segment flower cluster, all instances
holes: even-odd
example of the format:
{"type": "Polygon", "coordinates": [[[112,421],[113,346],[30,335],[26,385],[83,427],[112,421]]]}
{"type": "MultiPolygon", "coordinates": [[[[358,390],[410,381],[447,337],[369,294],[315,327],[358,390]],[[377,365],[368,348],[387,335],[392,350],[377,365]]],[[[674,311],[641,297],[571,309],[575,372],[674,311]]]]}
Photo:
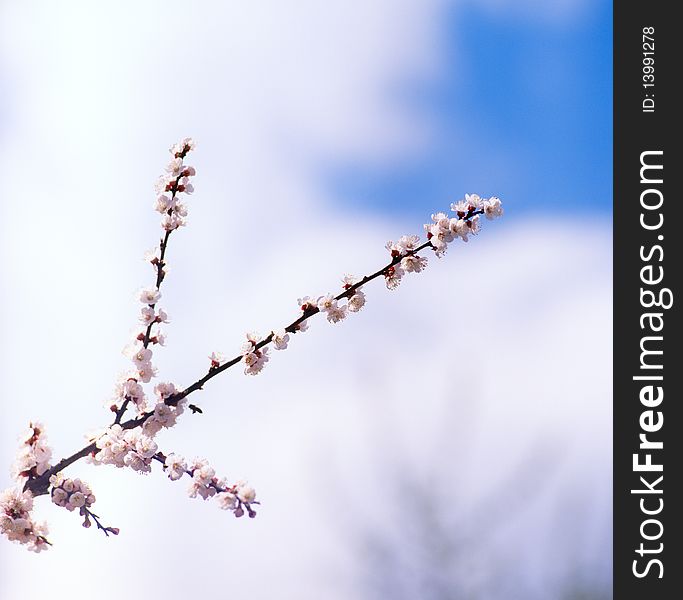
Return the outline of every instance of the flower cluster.
{"type": "Polygon", "coordinates": [[[92,524],[91,518],[94,520],[98,528],[104,532],[107,537],[111,533],[115,535],[119,535],[119,529],[115,527],[109,527],[102,525],[97,515],[92,512],[91,508],[95,501],[95,497],[89,485],[79,479],[69,479],[58,473],[50,477],[50,481],[51,487],[50,491],[52,502],[58,506],[63,507],[72,512],[77,509],[83,518],[83,527],[90,528],[92,524]]]}
{"type": "Polygon", "coordinates": [[[348,297],[347,310],[355,313],[360,311],[364,306],[366,301],[366,297],[359,284],[356,277],[347,273],[342,279],[343,289],[347,292],[352,294],[348,297]],[[353,293],[349,292],[351,289],[353,293]]]}
{"type": "Polygon", "coordinates": [[[124,349],[124,355],[133,363],[131,371],[123,374],[116,385],[113,400],[109,406],[114,413],[125,412],[125,406],[131,403],[137,408],[139,414],[143,414],[147,409],[144,392],[140,384],[147,384],[157,375],[157,370],[152,363],[153,352],[149,345],[164,345],[166,337],[158,325],[169,322],[168,314],[157,305],[162,296],[160,288],[166,274],[165,253],[171,232],[180,227],[186,225],[187,207],[181,199],[181,194],[190,194],[195,190],[189,179],[197,173],[193,166],[184,165],[184,158],[196,146],[192,138],[185,138],[170,148],[171,160],[156,185],[158,196],[154,205],[155,209],[163,215],[161,226],[165,233],[159,245],[146,253],[145,260],[153,266],[156,272],[156,282],[154,286],[141,289],[138,294],[138,298],[142,305],[138,321],[145,329],[134,334],[134,338],[124,349]]]}
{"type": "Polygon", "coordinates": [[[172,158],[166,167],[165,172],[158,180],[155,188],[158,196],[154,204],[155,210],[163,215],[161,226],[167,233],[186,225],[186,219],[188,212],[186,205],[181,201],[179,193],[192,194],[195,189],[189,179],[196,174],[195,168],[184,164],[183,160],[187,154],[195,148],[195,143],[191,138],[187,138],[169,148],[172,158]]]}
{"type": "Polygon", "coordinates": [[[174,426],[178,417],[183,414],[187,401],[181,400],[171,406],[165,402],[177,392],[176,386],[172,383],[160,383],[155,386],[154,390],[158,400],[155,405],[153,411],[147,415],[143,424],[142,429],[146,436],[152,437],[163,428],[169,428],[174,426]]]}
{"type": "Polygon", "coordinates": [[[27,545],[29,550],[39,552],[47,548],[49,544],[46,537],[48,532],[47,525],[43,523],[34,523],[30,513],[33,507],[33,495],[28,491],[21,490],[27,481],[33,480],[45,474],[49,469],[52,456],[52,450],[47,444],[47,438],[43,425],[37,422],[31,422],[28,428],[19,438],[20,444],[15,462],[12,469],[12,475],[17,487],[5,489],[0,495],[0,532],[8,537],[12,541],[27,545]]]}
{"type": "Polygon", "coordinates": [[[72,480],[65,477],[60,473],[50,477],[52,502],[58,506],[63,507],[71,512],[77,509],[82,509],[81,514],[85,516],[87,510],[95,503],[95,498],[89,485],[77,478],[72,480]]]}
{"type": "Polygon", "coordinates": [[[98,451],[91,456],[91,461],[95,464],[112,464],[119,468],[127,466],[138,472],[147,473],[151,471],[151,461],[158,448],[156,442],[149,436],[143,434],[140,429],[124,429],[118,424],[114,424],[105,430],[95,441],[98,451]]]}
{"type": "Polygon", "coordinates": [[[151,462],[158,449],[157,445],[153,438],[162,428],[169,428],[175,425],[177,419],[184,411],[187,401],[183,399],[171,405],[165,402],[177,392],[176,386],[172,383],[158,383],[154,389],[157,399],[154,409],[144,414],[140,427],[126,429],[117,422],[105,429],[94,433],[88,438],[94,442],[97,450],[90,454],[90,461],[95,464],[111,464],[121,468],[126,466],[141,473],[149,473],[151,469],[151,462]]]}
{"type": "Polygon", "coordinates": [[[161,454],[157,459],[163,462],[166,473],[170,480],[175,481],[180,479],[183,475],[187,475],[192,479],[187,491],[191,498],[201,497],[206,500],[215,496],[220,508],[224,510],[231,510],[236,517],[242,517],[246,512],[252,519],[257,515],[252,505],[257,504],[255,490],[245,482],[241,481],[232,486],[228,486],[225,479],[217,477],[215,471],[205,459],[195,458],[193,462],[188,465],[183,457],[174,454],[170,454],[165,457],[161,454]]]}
{"type": "Polygon", "coordinates": [[[13,478],[19,482],[26,478],[38,477],[47,471],[50,466],[49,463],[52,457],[52,450],[47,444],[47,438],[45,434],[43,425],[38,422],[31,422],[28,428],[20,437],[20,445],[12,471],[13,478]]]}
{"type": "Polygon", "coordinates": [[[125,402],[131,402],[137,409],[141,413],[146,410],[147,404],[145,393],[143,388],[135,377],[125,374],[117,381],[111,403],[111,410],[115,412],[122,407],[125,402]]]}
{"type": "Polygon", "coordinates": [[[404,275],[411,272],[420,273],[427,265],[427,257],[418,257],[416,253],[420,248],[419,244],[420,238],[416,235],[403,235],[397,242],[389,241],[385,246],[392,258],[392,263],[384,270],[385,283],[388,289],[392,290],[398,287],[404,275]]]}
{"type": "Polygon", "coordinates": [[[455,217],[450,217],[442,212],[431,215],[432,223],[424,225],[427,236],[438,257],[442,256],[446,252],[447,244],[460,237],[464,242],[468,241],[470,235],[477,235],[481,229],[479,215],[484,214],[488,220],[492,220],[503,215],[502,203],[496,196],[488,199],[482,199],[476,194],[465,194],[465,198],[451,205],[451,210],[455,213],[455,217]]]}
{"type": "Polygon", "coordinates": [[[33,507],[33,495],[29,492],[24,492],[15,488],[10,488],[0,493],[0,532],[6,536],[11,541],[26,545],[30,551],[39,552],[46,549],[50,543],[46,538],[48,531],[46,523],[37,523],[33,521],[30,514],[33,507]]]}
{"type": "Polygon", "coordinates": [[[261,342],[261,337],[257,334],[252,332],[246,334],[247,340],[242,347],[242,361],[245,365],[244,374],[254,375],[258,374],[269,359],[267,347],[258,348],[259,342],[261,342]]]}

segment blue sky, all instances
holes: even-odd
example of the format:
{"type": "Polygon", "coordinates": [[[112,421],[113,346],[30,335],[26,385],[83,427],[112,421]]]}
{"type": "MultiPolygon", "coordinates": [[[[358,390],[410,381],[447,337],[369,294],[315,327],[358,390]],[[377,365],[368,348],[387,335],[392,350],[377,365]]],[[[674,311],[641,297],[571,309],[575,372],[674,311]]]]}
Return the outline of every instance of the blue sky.
{"type": "Polygon", "coordinates": [[[354,204],[412,212],[429,210],[465,190],[503,197],[510,217],[527,214],[542,204],[545,210],[568,215],[590,212],[610,216],[612,207],[612,4],[600,1],[585,6],[579,18],[558,20],[554,22],[497,14],[474,5],[459,7],[457,15],[444,21],[444,38],[448,52],[436,84],[407,83],[401,100],[418,103],[435,122],[437,133],[432,145],[418,156],[377,167],[349,163],[328,168],[329,183],[339,196],[354,204]],[[466,64],[455,59],[466,51],[466,64]]]}

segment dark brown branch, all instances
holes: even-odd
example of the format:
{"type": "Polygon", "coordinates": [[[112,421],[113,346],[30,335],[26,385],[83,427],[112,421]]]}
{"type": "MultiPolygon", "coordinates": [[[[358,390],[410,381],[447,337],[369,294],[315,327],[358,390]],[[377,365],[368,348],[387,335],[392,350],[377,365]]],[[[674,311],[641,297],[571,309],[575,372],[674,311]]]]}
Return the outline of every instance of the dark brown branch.
{"type": "Polygon", "coordinates": [[[114,423],[115,424],[120,424],[122,418],[130,402],[130,398],[126,397],[122,405],[116,412],[114,423]]]}
{"type": "Polygon", "coordinates": [[[98,529],[103,531],[106,537],[108,537],[110,533],[114,535],[118,535],[120,531],[119,528],[113,527],[105,526],[100,522],[99,517],[84,506],[85,507],[81,507],[81,515],[85,517],[85,520],[83,524],[86,528],[90,526],[89,522],[89,518],[92,518],[95,522],[98,529]]]}
{"type": "MultiPolygon", "coordinates": [[[[155,285],[156,289],[159,290],[165,276],[165,256],[170,236],[173,230],[168,229],[160,243],[160,255],[155,263],[157,274],[155,285]]],[[[149,346],[151,335],[151,330],[156,321],[152,321],[147,327],[144,335],[143,346],[145,349],[149,346]]],[[[178,190],[179,183],[183,176],[183,171],[182,169],[172,185],[171,191],[172,191],[171,199],[175,200],[178,190]]],[[[173,210],[172,208],[167,211],[168,216],[172,215],[173,210]]],[[[155,308],[156,304],[151,304],[150,308],[155,308]]],[[[180,158],[184,158],[184,154],[180,158]]]]}

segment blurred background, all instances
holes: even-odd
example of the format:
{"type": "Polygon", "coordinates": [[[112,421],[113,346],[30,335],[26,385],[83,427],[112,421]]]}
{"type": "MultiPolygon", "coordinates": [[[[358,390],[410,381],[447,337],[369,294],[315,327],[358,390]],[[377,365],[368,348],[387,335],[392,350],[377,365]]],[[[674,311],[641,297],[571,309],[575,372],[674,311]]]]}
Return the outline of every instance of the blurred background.
{"type": "Polygon", "coordinates": [[[90,482],[97,496],[96,513],[122,533],[113,539],[81,527],[78,517],[39,499],[36,513],[50,522],[53,549],[38,556],[0,539],[0,599],[66,598],[76,590],[102,600],[131,598],[244,597],[258,599],[611,599],[611,292],[611,3],[600,0],[495,0],[174,2],[4,2],[0,8],[0,159],[4,173],[0,204],[0,489],[8,486],[17,437],[30,419],[42,420],[58,458],[81,448],[84,433],[111,420],[104,407],[127,360],[120,353],[137,318],[136,290],[154,280],[142,254],[159,240],[153,185],[166,163],[170,144],[190,134],[199,144],[190,161],[198,169],[187,228],[172,236],[161,306],[171,314],[167,346],[154,354],[160,379],[187,386],[206,371],[210,352],[238,353],[245,331],[280,328],[297,314],[296,298],[336,290],[344,273],[366,274],[386,263],[385,241],[422,230],[422,224],[468,192],[502,197],[507,214],[469,243],[452,245],[446,257],[390,293],[380,282],[368,287],[365,309],[336,327],[318,318],[254,379],[233,368],[192,398],[204,411],[159,436],[161,450],[208,458],[221,475],[252,482],[262,503],[256,520],[235,519],[212,503],[186,497],[186,482],[78,463],[67,471],[90,482]]]}

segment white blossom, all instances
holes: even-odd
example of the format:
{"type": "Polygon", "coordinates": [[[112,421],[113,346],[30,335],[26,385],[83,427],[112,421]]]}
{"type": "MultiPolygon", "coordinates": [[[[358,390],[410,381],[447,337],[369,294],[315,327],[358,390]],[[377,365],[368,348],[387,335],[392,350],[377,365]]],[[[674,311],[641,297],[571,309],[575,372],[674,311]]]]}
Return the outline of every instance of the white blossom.
{"type": "Polygon", "coordinates": [[[149,339],[153,343],[159,344],[160,346],[164,346],[166,341],[166,336],[163,330],[159,329],[157,329],[155,334],[149,339]]]}
{"type": "Polygon", "coordinates": [[[483,201],[482,205],[486,218],[490,220],[497,218],[502,216],[504,212],[502,206],[500,199],[496,197],[492,197],[487,200],[483,201]]]}
{"type": "Polygon", "coordinates": [[[385,278],[385,282],[388,289],[392,290],[396,289],[399,285],[402,278],[405,272],[400,265],[394,265],[387,268],[384,274],[385,278]]]}
{"type": "MultiPolygon", "coordinates": [[[[124,430],[120,425],[116,424],[108,428],[95,442],[96,446],[99,450],[92,459],[97,464],[112,464],[120,468],[127,466],[138,472],[147,473],[151,471],[151,458],[157,451],[156,445],[152,439],[137,429],[124,430]]],[[[62,486],[69,491],[66,485],[62,486]]]]}
{"type": "Polygon", "coordinates": [[[164,174],[159,177],[155,183],[154,188],[156,193],[160,195],[171,190],[171,185],[175,178],[172,175],[164,174]]]}
{"type": "Polygon", "coordinates": [[[150,437],[145,435],[141,435],[137,440],[135,446],[135,450],[141,457],[146,458],[151,458],[158,452],[158,447],[155,441],[150,437]]]}
{"type": "Polygon", "coordinates": [[[264,348],[243,354],[242,361],[245,365],[245,374],[252,375],[259,374],[269,359],[268,352],[268,348],[264,346],[264,348]]]}
{"type": "Polygon", "coordinates": [[[131,451],[126,454],[124,461],[124,464],[133,470],[140,473],[145,474],[151,472],[151,459],[144,457],[136,452],[135,451],[131,451]]]}
{"type": "MultiPolygon", "coordinates": [[[[427,236],[432,246],[435,250],[436,256],[441,257],[445,253],[448,243],[454,240],[454,235],[449,228],[444,229],[441,224],[433,224],[424,226],[427,230],[427,236]]],[[[450,219],[449,221],[449,227],[450,225],[450,219]]]]}
{"type": "Polygon", "coordinates": [[[165,194],[160,194],[162,195],[157,196],[154,206],[155,210],[160,213],[164,214],[173,208],[175,201],[173,198],[165,194]]]}
{"type": "Polygon", "coordinates": [[[481,224],[479,215],[476,215],[469,220],[468,221],[468,226],[472,235],[478,234],[481,230],[481,224]]]}
{"type": "Polygon", "coordinates": [[[414,235],[403,235],[398,241],[396,245],[400,252],[402,256],[409,252],[415,251],[419,245],[420,236],[414,235]]]}
{"type": "Polygon", "coordinates": [[[347,305],[347,309],[352,312],[357,312],[362,309],[366,302],[366,298],[364,292],[357,290],[349,299],[347,305]]]}
{"type": "Polygon", "coordinates": [[[351,274],[345,274],[342,279],[343,289],[347,289],[354,285],[358,282],[358,278],[351,274]]]}
{"type": "Polygon", "coordinates": [[[137,371],[134,378],[127,374],[122,375],[117,382],[112,400],[113,404],[116,408],[120,408],[125,400],[127,399],[135,405],[140,413],[146,409],[146,400],[144,391],[142,387],[137,381],[137,371]]]}
{"type": "MultiPolygon", "coordinates": [[[[419,245],[419,236],[415,235],[403,235],[397,242],[389,241],[385,246],[394,257],[404,256],[408,253],[416,250],[419,245]]],[[[437,215],[432,215],[432,218],[438,216],[437,226],[441,219],[441,215],[445,216],[442,212],[437,215]]]]}
{"type": "Polygon", "coordinates": [[[257,349],[256,347],[261,341],[261,336],[253,331],[246,334],[247,340],[242,347],[242,361],[245,365],[245,374],[254,375],[258,374],[269,360],[268,351],[268,347],[257,349]]]}
{"type": "Polygon", "coordinates": [[[416,255],[408,255],[403,258],[400,263],[401,267],[404,271],[408,273],[413,272],[418,273],[422,271],[426,266],[428,261],[426,257],[420,257],[416,255]]]}
{"type": "Polygon", "coordinates": [[[205,500],[216,494],[216,488],[211,484],[214,484],[215,472],[205,459],[195,459],[189,469],[192,474],[192,482],[188,490],[188,494],[193,498],[199,495],[205,500]]]}
{"type": "Polygon", "coordinates": [[[480,197],[476,194],[465,194],[465,198],[455,203],[451,204],[451,210],[457,214],[461,218],[466,216],[469,212],[477,210],[481,207],[482,201],[480,197]]]}
{"type": "Polygon", "coordinates": [[[317,302],[317,306],[320,311],[326,312],[333,309],[337,307],[337,301],[332,294],[327,294],[326,296],[322,296],[318,298],[317,302]]]}
{"type": "Polygon", "coordinates": [[[163,428],[169,428],[175,426],[177,417],[183,413],[186,400],[184,399],[173,406],[169,406],[163,401],[158,402],[155,407],[152,415],[147,418],[142,427],[143,431],[147,436],[152,437],[163,428]]]}
{"type": "Polygon", "coordinates": [[[287,348],[290,337],[288,333],[283,329],[273,332],[273,336],[272,339],[275,349],[279,350],[283,350],[287,348]]]}
{"type": "Polygon", "coordinates": [[[175,454],[169,454],[166,458],[164,464],[166,468],[166,473],[170,480],[174,481],[180,479],[185,473],[187,469],[187,465],[185,461],[182,457],[175,454]]]}
{"type": "Polygon", "coordinates": [[[258,344],[262,339],[261,335],[256,332],[248,332],[246,335],[248,343],[250,343],[254,345],[258,344]]]}
{"type": "MultiPolygon", "coordinates": [[[[436,226],[436,230],[431,231],[435,235],[440,231],[448,232],[449,226],[449,222],[450,220],[447,214],[443,212],[441,212],[430,215],[434,225],[436,226]]],[[[430,225],[424,227],[432,227],[432,223],[430,225]]]]}
{"type": "Polygon", "coordinates": [[[144,383],[149,383],[156,374],[156,368],[149,362],[145,362],[137,365],[138,371],[138,379],[144,383]]]}
{"type": "Polygon", "coordinates": [[[140,301],[144,304],[149,305],[153,305],[157,303],[161,296],[161,291],[157,288],[147,288],[140,291],[139,296],[140,301]]]}
{"type": "Polygon", "coordinates": [[[170,161],[166,167],[166,172],[170,175],[174,177],[178,177],[182,171],[183,166],[183,162],[182,158],[174,158],[170,161]]]}
{"type": "Polygon", "coordinates": [[[317,302],[309,296],[305,296],[297,299],[298,304],[300,308],[304,311],[309,310],[317,306],[317,302]]]}
{"type": "Polygon", "coordinates": [[[172,210],[177,217],[186,217],[188,213],[187,206],[184,204],[180,202],[176,202],[172,210]]]}
{"type": "Polygon", "coordinates": [[[237,497],[233,493],[229,492],[221,492],[216,495],[216,500],[219,506],[223,510],[234,510],[237,506],[237,497]]]}
{"type": "Polygon", "coordinates": [[[21,443],[18,449],[14,464],[12,468],[12,477],[19,482],[30,476],[40,476],[49,469],[52,456],[52,451],[47,442],[47,438],[43,424],[39,422],[31,422],[28,427],[22,434],[19,439],[21,443]]]}
{"type": "Polygon", "coordinates": [[[26,517],[33,508],[33,496],[28,492],[23,492],[17,488],[9,488],[0,493],[0,514],[13,514],[17,516],[26,517]]]}
{"type": "Polygon", "coordinates": [[[152,356],[152,351],[149,349],[139,345],[131,355],[130,357],[134,364],[139,367],[147,363],[151,360],[152,356]]]}
{"type": "Polygon", "coordinates": [[[211,362],[211,367],[213,368],[217,368],[219,367],[221,363],[225,361],[225,358],[222,353],[216,352],[212,352],[209,358],[211,362]]]}
{"type": "Polygon", "coordinates": [[[190,151],[194,150],[196,146],[195,141],[191,138],[187,137],[175,144],[170,147],[169,152],[175,157],[179,154],[186,154],[190,151]]]}
{"type": "Polygon", "coordinates": [[[146,306],[141,309],[139,320],[143,325],[148,326],[155,322],[156,316],[154,309],[148,306],[146,306]]]}
{"type": "Polygon", "coordinates": [[[237,486],[237,496],[239,500],[246,504],[249,504],[255,501],[256,495],[255,489],[244,482],[240,482],[237,486]]]}
{"type": "Polygon", "coordinates": [[[340,306],[334,295],[329,294],[321,297],[317,300],[317,305],[320,311],[325,313],[328,321],[334,323],[341,321],[347,316],[347,309],[346,305],[340,306]]]}
{"type": "Polygon", "coordinates": [[[347,305],[340,305],[336,304],[335,306],[325,311],[327,320],[332,323],[336,323],[346,318],[347,314],[347,305]]]}
{"type": "Polygon", "coordinates": [[[162,227],[165,231],[173,231],[187,224],[186,220],[181,216],[176,213],[172,212],[171,214],[165,214],[162,219],[161,223],[162,227]]]}
{"type": "Polygon", "coordinates": [[[99,451],[93,457],[93,461],[97,464],[112,464],[120,468],[124,466],[124,460],[129,448],[128,444],[123,437],[124,431],[120,425],[115,424],[105,430],[100,436],[95,439],[95,444],[99,451]]]}
{"type": "Polygon", "coordinates": [[[37,523],[32,520],[30,513],[33,507],[33,496],[28,492],[23,492],[17,488],[10,488],[0,493],[0,532],[11,541],[26,545],[28,550],[38,552],[47,549],[49,544],[46,538],[48,532],[46,523],[37,523]]]}
{"type": "Polygon", "coordinates": [[[156,384],[154,388],[154,392],[159,398],[164,399],[175,394],[177,390],[175,384],[168,382],[161,382],[156,384]]]}
{"type": "Polygon", "coordinates": [[[465,201],[467,202],[469,210],[475,210],[481,207],[482,200],[479,195],[475,194],[465,194],[465,201]]]}
{"type": "Polygon", "coordinates": [[[183,192],[187,194],[192,194],[194,191],[194,186],[190,182],[188,177],[183,177],[179,183],[178,191],[183,192]]]}
{"type": "Polygon", "coordinates": [[[158,246],[154,246],[145,252],[143,257],[145,262],[147,262],[157,265],[155,264],[159,261],[160,251],[158,246]]]}

